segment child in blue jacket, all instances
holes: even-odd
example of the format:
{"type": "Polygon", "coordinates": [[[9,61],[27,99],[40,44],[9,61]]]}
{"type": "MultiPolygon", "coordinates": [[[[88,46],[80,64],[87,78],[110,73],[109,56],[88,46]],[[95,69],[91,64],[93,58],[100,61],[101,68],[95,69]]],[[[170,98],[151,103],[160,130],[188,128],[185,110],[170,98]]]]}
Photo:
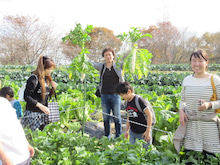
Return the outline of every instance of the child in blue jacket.
{"type": "Polygon", "coordinates": [[[14,92],[12,88],[10,87],[3,87],[0,91],[0,96],[5,98],[10,102],[12,106],[16,111],[17,117],[19,117],[17,118],[22,117],[22,109],[19,101],[17,101],[14,97],[14,92]]]}

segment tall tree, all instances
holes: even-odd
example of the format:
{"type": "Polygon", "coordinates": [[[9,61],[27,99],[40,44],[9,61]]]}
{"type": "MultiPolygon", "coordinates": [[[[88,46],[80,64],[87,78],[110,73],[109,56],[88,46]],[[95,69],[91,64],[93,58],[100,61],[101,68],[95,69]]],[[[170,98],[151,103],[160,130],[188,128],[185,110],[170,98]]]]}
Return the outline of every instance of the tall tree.
{"type": "Polygon", "coordinates": [[[201,38],[202,42],[201,47],[206,50],[208,54],[209,54],[211,59],[213,59],[213,62],[217,60],[214,59],[220,59],[220,32],[214,33],[210,33],[206,32],[206,34],[205,32],[201,38]]]}
{"type": "Polygon", "coordinates": [[[27,64],[31,64],[35,63],[38,57],[42,54],[46,55],[53,56],[60,53],[58,49],[57,42],[58,42],[57,37],[58,36],[55,32],[53,25],[49,24],[45,24],[41,23],[39,19],[35,16],[23,16],[18,15],[14,16],[5,16],[3,19],[3,23],[0,27],[1,31],[0,32],[0,56],[2,64],[20,64],[22,65],[27,64]]]}
{"type": "MultiPolygon", "coordinates": [[[[156,26],[158,27],[152,26],[148,29],[142,29],[142,34],[149,33],[149,31],[152,35],[152,39],[146,38],[142,38],[138,43],[139,47],[147,49],[153,54],[152,63],[156,64],[167,63],[185,63],[188,58],[188,53],[187,49],[192,49],[189,47],[194,47],[192,46],[199,43],[190,43],[194,45],[187,45],[188,39],[193,38],[191,34],[185,29],[181,31],[180,31],[169,22],[161,22],[156,26]]],[[[192,40],[190,41],[194,41],[196,40],[192,40]]]]}
{"type": "Polygon", "coordinates": [[[102,57],[101,53],[104,48],[108,47],[112,47],[116,50],[114,51],[117,52],[119,51],[122,44],[121,40],[120,40],[114,35],[113,31],[103,27],[95,27],[92,31],[90,35],[92,38],[91,42],[87,43],[88,48],[89,48],[90,53],[89,58],[97,62],[100,62],[100,59],[102,59],[102,57]]]}
{"type": "MultiPolygon", "coordinates": [[[[113,47],[117,53],[119,51],[122,44],[122,42],[114,35],[113,31],[103,27],[94,27],[89,35],[91,36],[91,41],[87,42],[86,41],[86,46],[89,50],[90,54],[87,55],[90,59],[96,62],[100,62],[100,61],[102,58],[101,54],[103,49],[106,47],[113,47]]],[[[78,55],[79,52],[81,51],[79,46],[77,45],[73,45],[71,42],[67,41],[67,42],[63,44],[63,52],[66,56],[67,58],[71,60],[78,55]]]]}

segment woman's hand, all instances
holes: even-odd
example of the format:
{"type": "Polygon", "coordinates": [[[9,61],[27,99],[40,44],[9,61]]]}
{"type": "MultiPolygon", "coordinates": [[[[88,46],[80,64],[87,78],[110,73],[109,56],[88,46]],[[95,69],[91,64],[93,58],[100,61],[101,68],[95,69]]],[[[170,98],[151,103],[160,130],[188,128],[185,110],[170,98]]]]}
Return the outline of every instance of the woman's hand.
{"type": "Polygon", "coordinates": [[[179,121],[182,126],[186,125],[185,124],[185,121],[188,121],[188,119],[184,111],[182,110],[184,109],[180,109],[179,112],[180,117],[179,115],[179,121]]]}
{"type": "Polygon", "coordinates": [[[200,100],[198,101],[202,103],[201,104],[198,108],[198,110],[202,111],[205,110],[206,110],[212,107],[212,106],[211,102],[205,102],[204,100],[200,100]]]}
{"type": "Polygon", "coordinates": [[[47,107],[40,103],[37,103],[36,106],[37,107],[46,114],[49,114],[50,112],[48,108],[49,107],[47,107]]]}
{"type": "Polygon", "coordinates": [[[49,82],[51,83],[51,85],[54,89],[55,90],[56,90],[57,84],[57,83],[53,81],[49,82]]]}

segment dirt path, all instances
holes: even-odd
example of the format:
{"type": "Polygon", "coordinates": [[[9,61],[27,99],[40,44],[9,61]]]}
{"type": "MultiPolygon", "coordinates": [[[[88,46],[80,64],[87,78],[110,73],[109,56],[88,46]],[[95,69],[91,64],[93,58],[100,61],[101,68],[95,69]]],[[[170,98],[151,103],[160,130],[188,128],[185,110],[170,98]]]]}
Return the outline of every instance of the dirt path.
{"type": "MultiPolygon", "coordinates": [[[[102,121],[102,114],[99,114],[102,112],[97,112],[94,114],[92,114],[91,119],[92,117],[93,121],[89,121],[85,123],[85,127],[84,131],[87,135],[88,133],[90,137],[94,137],[94,136],[98,138],[102,138],[103,135],[104,137],[104,126],[103,122],[100,122],[101,119],[102,121]],[[95,116],[96,117],[100,117],[99,118],[97,122],[97,118],[95,120],[95,116]]],[[[122,119],[126,119],[126,113],[125,111],[121,111],[122,123],[122,133],[124,133],[126,122],[126,121],[122,119]]],[[[110,136],[114,137],[115,131],[115,125],[113,120],[112,119],[111,126],[111,133],[112,135],[110,136]]]]}

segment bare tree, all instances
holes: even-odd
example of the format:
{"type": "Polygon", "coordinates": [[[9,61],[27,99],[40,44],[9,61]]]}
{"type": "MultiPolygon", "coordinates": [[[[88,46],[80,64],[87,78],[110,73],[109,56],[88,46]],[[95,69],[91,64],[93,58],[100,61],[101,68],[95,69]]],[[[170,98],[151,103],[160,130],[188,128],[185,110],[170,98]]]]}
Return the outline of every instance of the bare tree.
{"type": "MultiPolygon", "coordinates": [[[[21,16],[18,15],[14,16],[5,16],[3,19],[3,23],[0,27],[1,28],[0,35],[0,56],[2,64],[20,64],[22,65],[27,64],[31,64],[35,63],[38,58],[41,54],[52,56],[59,52],[60,47],[57,46],[58,40],[58,36],[55,32],[54,28],[52,24],[44,24],[40,22],[39,18],[32,16],[21,16]]],[[[61,36],[60,39],[61,41],[61,36]]]]}

